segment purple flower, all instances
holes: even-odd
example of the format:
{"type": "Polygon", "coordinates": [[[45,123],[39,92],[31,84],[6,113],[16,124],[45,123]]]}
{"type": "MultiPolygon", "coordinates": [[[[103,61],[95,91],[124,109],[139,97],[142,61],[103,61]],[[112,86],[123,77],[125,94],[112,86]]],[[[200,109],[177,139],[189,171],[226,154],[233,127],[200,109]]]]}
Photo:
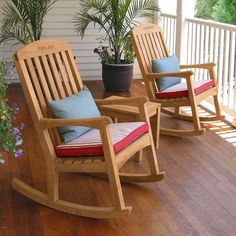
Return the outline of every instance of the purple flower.
{"type": "Polygon", "coordinates": [[[23,155],[23,151],[24,150],[20,149],[19,150],[15,152],[15,158],[18,158],[22,156],[23,155]]]}
{"type": "Polygon", "coordinates": [[[24,122],[23,124],[22,122],[19,127],[20,130],[23,130],[25,126],[24,122]]]}
{"type": "Polygon", "coordinates": [[[13,127],[12,131],[14,136],[15,136],[19,133],[19,129],[15,127],[13,127]]]}
{"type": "Polygon", "coordinates": [[[15,138],[17,143],[21,138],[20,135],[16,135],[15,138]]]}
{"type": "Polygon", "coordinates": [[[19,108],[17,104],[18,103],[14,103],[12,104],[12,108],[14,112],[14,113],[18,114],[19,112],[19,108]]]}
{"type": "Polygon", "coordinates": [[[18,146],[22,144],[23,142],[23,141],[19,135],[18,135],[15,137],[16,141],[15,146],[18,146]]]}

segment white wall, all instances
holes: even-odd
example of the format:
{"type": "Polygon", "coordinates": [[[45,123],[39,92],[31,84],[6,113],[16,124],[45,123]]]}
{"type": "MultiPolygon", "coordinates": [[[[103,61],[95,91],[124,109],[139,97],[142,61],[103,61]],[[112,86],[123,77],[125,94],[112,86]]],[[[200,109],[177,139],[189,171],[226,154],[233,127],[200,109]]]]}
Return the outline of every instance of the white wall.
{"type": "MultiPolygon", "coordinates": [[[[97,36],[98,38],[99,34],[97,30],[94,30],[93,25],[86,31],[86,35],[82,40],[80,36],[74,31],[72,20],[74,15],[78,9],[78,0],[58,0],[53,7],[46,18],[44,26],[44,38],[52,38],[64,40],[69,42],[72,48],[74,55],[76,56],[77,64],[79,68],[81,76],[83,80],[101,80],[101,65],[99,60],[98,55],[93,53],[93,49],[98,46],[97,36]]],[[[23,45],[13,46],[13,43],[7,42],[4,46],[0,52],[0,58],[7,60],[11,60],[12,56],[17,49],[23,45]]],[[[135,64],[134,78],[139,78],[141,77],[139,69],[136,62],[135,64]]],[[[1,8],[6,0],[0,0],[0,6],[1,8]]],[[[0,27],[1,23],[2,14],[0,11],[0,27]]],[[[15,81],[18,81],[18,78],[15,78],[15,81]]]]}
{"type": "Polygon", "coordinates": [[[171,14],[176,15],[177,5],[177,0],[158,0],[159,7],[160,7],[162,12],[169,14],[171,14]]]}

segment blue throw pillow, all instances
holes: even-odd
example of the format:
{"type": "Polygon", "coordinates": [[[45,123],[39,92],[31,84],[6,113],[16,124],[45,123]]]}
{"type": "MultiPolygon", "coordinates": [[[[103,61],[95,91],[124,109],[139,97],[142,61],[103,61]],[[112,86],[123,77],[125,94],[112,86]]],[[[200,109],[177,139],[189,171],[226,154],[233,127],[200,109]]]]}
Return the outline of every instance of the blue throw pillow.
{"type": "MultiPolygon", "coordinates": [[[[166,72],[179,72],[180,70],[180,68],[178,60],[176,56],[177,55],[173,55],[168,57],[160,59],[156,59],[152,61],[152,68],[153,72],[163,73],[166,72]]],[[[161,91],[171,86],[181,82],[181,78],[173,77],[164,77],[156,79],[156,83],[159,91],[161,91]]]]}
{"type": "MultiPolygon", "coordinates": [[[[85,118],[97,117],[101,115],[92,96],[90,92],[86,86],[81,90],[81,91],[73,95],[60,100],[53,100],[49,102],[49,105],[51,109],[53,117],[56,118],[70,119],[85,118]]],[[[78,137],[86,132],[90,130],[90,128],[88,127],[76,126],[67,126],[63,127],[59,127],[59,132],[65,144],[72,140],[78,137]]]]}

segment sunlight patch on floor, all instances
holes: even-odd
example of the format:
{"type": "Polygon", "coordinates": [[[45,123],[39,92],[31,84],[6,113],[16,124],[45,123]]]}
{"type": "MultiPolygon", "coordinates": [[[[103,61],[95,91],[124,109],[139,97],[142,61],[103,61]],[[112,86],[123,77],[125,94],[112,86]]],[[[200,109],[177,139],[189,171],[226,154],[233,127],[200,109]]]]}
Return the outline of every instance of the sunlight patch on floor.
{"type": "MultiPolygon", "coordinates": [[[[203,116],[203,117],[208,116],[212,116],[210,113],[205,110],[199,107],[198,108],[198,113],[200,117],[203,116]]],[[[190,107],[181,107],[181,112],[187,115],[191,115],[192,114],[191,109],[190,107]]]]}
{"type": "Polygon", "coordinates": [[[211,124],[215,127],[212,127],[208,129],[212,131],[213,131],[220,137],[226,141],[230,143],[235,146],[236,146],[236,129],[233,129],[233,127],[229,125],[228,125],[224,122],[220,121],[222,122],[215,122],[211,124]]]}
{"type": "MultiPolygon", "coordinates": [[[[234,129],[234,128],[223,121],[213,121],[211,122],[202,122],[202,124],[205,124],[208,128],[210,130],[214,132],[220,137],[226,141],[230,143],[236,147],[236,129],[234,129]]],[[[198,110],[199,116],[213,116],[209,112],[199,107],[198,106],[198,110]]],[[[184,114],[191,115],[191,109],[188,107],[183,107],[185,108],[181,108],[181,110],[184,114]]]]}
{"type": "MultiPolygon", "coordinates": [[[[228,130],[216,132],[217,136],[218,135],[225,140],[235,146],[236,146],[236,129],[232,130],[228,130]]],[[[230,125],[229,127],[231,128],[230,125]]]]}

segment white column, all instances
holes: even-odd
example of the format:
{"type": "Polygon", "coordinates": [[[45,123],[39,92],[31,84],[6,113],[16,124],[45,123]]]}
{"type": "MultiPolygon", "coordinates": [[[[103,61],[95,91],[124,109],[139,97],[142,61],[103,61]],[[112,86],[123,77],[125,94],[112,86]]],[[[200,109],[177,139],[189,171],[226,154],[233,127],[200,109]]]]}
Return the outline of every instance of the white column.
{"type": "Polygon", "coordinates": [[[194,17],[195,1],[196,0],[177,0],[177,12],[176,31],[176,54],[182,64],[186,63],[186,53],[187,55],[186,48],[187,50],[186,43],[186,34],[187,36],[186,23],[185,18],[192,18],[194,17]]]}

